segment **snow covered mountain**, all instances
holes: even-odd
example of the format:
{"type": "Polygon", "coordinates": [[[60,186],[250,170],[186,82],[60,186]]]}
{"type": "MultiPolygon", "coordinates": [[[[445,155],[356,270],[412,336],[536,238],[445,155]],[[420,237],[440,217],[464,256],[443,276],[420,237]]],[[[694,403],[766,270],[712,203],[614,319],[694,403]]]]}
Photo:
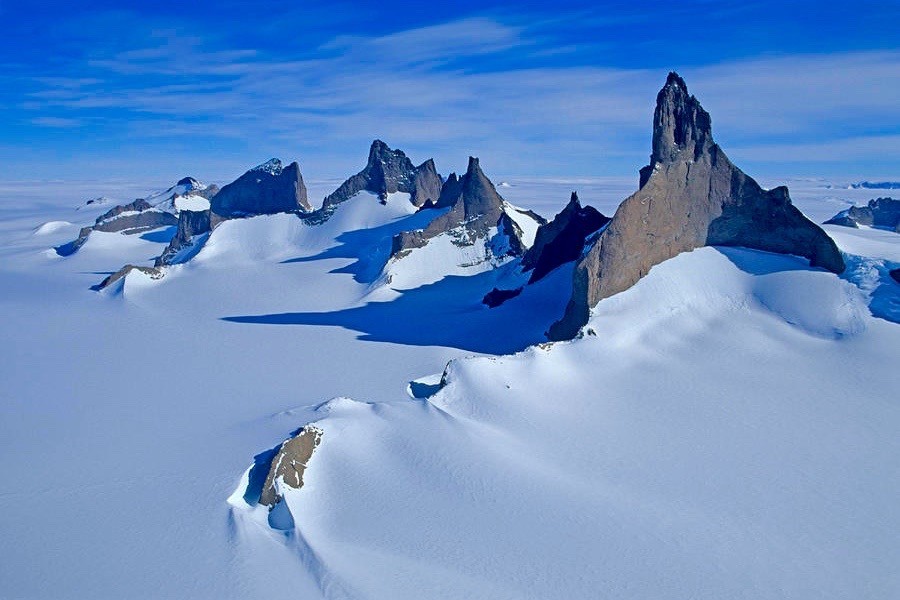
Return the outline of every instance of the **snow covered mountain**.
{"type": "Polygon", "coordinates": [[[897,592],[900,419],[893,365],[900,349],[900,236],[882,229],[816,225],[847,203],[827,181],[793,181],[794,206],[784,189],[765,190],[736,168],[712,140],[709,116],[674,74],[658,97],[651,162],[633,195],[634,182],[518,180],[497,189],[472,157],[463,176],[441,177],[431,159],[419,165],[376,139],[363,170],[343,183],[304,180],[297,164],[268,161],[214,194],[184,179],[166,193],[114,209],[92,224],[63,188],[37,203],[8,198],[0,206],[0,335],[6,342],[1,366],[0,451],[6,460],[0,495],[0,597],[381,598],[890,598],[897,592]],[[550,343],[545,335],[582,291],[583,321],[574,320],[569,340],[550,343]],[[74,252],[58,252],[84,225],[92,230],[74,252]],[[149,230],[144,213],[169,215],[170,224],[149,230]],[[624,290],[607,294],[605,286],[628,280],[624,290]],[[307,197],[326,198],[315,209],[307,197]]]}

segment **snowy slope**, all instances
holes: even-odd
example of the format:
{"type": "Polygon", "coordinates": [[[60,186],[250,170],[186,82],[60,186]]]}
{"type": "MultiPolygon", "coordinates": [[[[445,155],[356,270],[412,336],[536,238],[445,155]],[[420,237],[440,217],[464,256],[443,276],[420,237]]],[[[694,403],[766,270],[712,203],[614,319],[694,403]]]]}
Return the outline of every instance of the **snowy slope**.
{"type": "MultiPolygon", "coordinates": [[[[74,210],[86,193],[46,187],[7,186],[0,205],[0,333],[6,343],[0,367],[0,454],[5,459],[0,502],[0,596],[65,598],[598,597],[886,598],[896,595],[898,457],[896,379],[892,366],[900,349],[900,325],[868,315],[869,306],[897,306],[899,286],[887,287],[881,271],[898,264],[898,241],[882,232],[827,228],[843,250],[859,257],[844,279],[808,269],[799,260],[740,250],[702,249],[658,266],[632,290],[602,302],[584,339],[503,357],[538,342],[566,302],[572,267],[561,268],[496,310],[479,303],[504,270],[456,275],[381,298],[380,275],[394,233],[427,218],[403,202],[382,204],[362,193],[316,229],[287,214],[238,220],[221,225],[195,259],[153,282],[129,275],[124,294],[96,294],[89,287],[126,262],[146,265],[165,245],[154,237],[97,233],[73,257],[59,257],[49,248],[70,239],[97,215],[74,210]],[[276,532],[235,494],[252,459],[312,420],[325,431],[302,488],[288,499],[298,529],[276,532]],[[447,386],[429,398],[412,398],[408,382],[441,373],[451,358],[447,386]]],[[[551,217],[573,190],[607,214],[635,181],[528,181],[509,177],[508,200],[551,217]]],[[[803,211],[828,217],[841,199],[817,182],[793,193],[803,211]]],[[[334,188],[331,182],[309,191],[313,199],[334,188]]]]}

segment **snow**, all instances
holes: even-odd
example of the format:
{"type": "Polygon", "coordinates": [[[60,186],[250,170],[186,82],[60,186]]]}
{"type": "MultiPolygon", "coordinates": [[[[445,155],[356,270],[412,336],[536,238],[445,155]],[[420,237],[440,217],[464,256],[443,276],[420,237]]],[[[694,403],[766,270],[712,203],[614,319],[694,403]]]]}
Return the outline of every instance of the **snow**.
{"type": "Polygon", "coordinates": [[[34,229],[33,234],[40,236],[49,235],[72,227],[72,223],[65,221],[49,221],[42,224],[38,227],[34,229]]]}
{"type": "Polygon", "coordinates": [[[182,210],[200,212],[201,211],[209,210],[210,206],[210,201],[202,196],[189,194],[190,195],[178,196],[174,196],[174,207],[180,211],[182,210]]]}
{"type": "MultiPolygon", "coordinates": [[[[417,214],[407,198],[361,194],[341,206],[324,226],[310,227],[291,214],[236,220],[220,225],[192,261],[168,269],[161,280],[133,271],[120,294],[97,294],[89,288],[126,263],[149,265],[166,244],[157,238],[95,232],[77,254],[64,258],[50,251],[91,219],[72,208],[84,191],[63,187],[0,195],[0,336],[6,343],[0,367],[0,453],[5,458],[0,494],[0,595],[12,597],[381,598],[889,598],[897,595],[900,517],[895,495],[900,486],[896,358],[900,353],[900,326],[886,319],[900,302],[900,287],[883,279],[887,268],[900,266],[900,235],[827,226],[853,267],[841,278],[811,268],[801,259],[739,249],[703,248],[656,266],[636,286],[599,304],[581,340],[533,347],[565,307],[572,270],[564,266],[495,310],[480,305],[481,296],[516,267],[438,272],[470,256],[412,254],[390,266],[393,291],[381,285],[392,234],[428,224],[429,210],[417,214]],[[310,421],[324,432],[299,490],[286,490],[286,503],[275,516],[244,501],[250,466],[310,421]],[[41,222],[72,221],[73,225],[31,235],[41,222]]],[[[539,181],[515,178],[507,199],[552,217],[573,191],[606,214],[637,185],[633,180],[539,181]]],[[[797,205],[819,223],[858,198],[813,181],[789,183],[797,205]]],[[[311,198],[337,186],[310,183],[311,198]]]]}

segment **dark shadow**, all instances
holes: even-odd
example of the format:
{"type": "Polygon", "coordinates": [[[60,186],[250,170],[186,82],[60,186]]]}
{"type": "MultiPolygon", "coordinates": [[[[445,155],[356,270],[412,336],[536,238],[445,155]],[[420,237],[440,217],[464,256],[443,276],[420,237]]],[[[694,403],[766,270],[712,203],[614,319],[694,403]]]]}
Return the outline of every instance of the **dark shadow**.
{"type": "Polygon", "coordinates": [[[224,317],[225,321],[245,324],[334,326],[360,332],[359,339],[419,346],[441,346],[482,353],[507,354],[547,340],[543,332],[562,314],[571,292],[572,264],[556,270],[536,284],[527,286],[521,295],[492,310],[481,303],[484,294],[495,286],[498,275],[495,270],[471,276],[448,276],[435,283],[400,292],[400,296],[390,302],[369,302],[362,306],[331,312],[298,312],[224,317]]]}
{"type": "Polygon", "coordinates": [[[358,283],[371,283],[377,279],[390,256],[393,236],[401,232],[424,228],[435,218],[445,213],[448,209],[427,209],[397,219],[389,223],[377,227],[360,229],[344,232],[335,239],[339,244],[315,255],[286,259],[282,264],[309,262],[325,259],[337,258],[356,259],[353,263],[335,270],[331,273],[350,273],[358,283]]]}
{"type": "Polygon", "coordinates": [[[428,398],[432,396],[442,389],[443,385],[439,382],[434,384],[430,384],[417,381],[409,381],[409,391],[413,398],[420,399],[428,398]]]}
{"type": "MultiPolygon", "coordinates": [[[[891,278],[890,270],[898,267],[899,263],[847,254],[843,254],[847,269],[838,277],[853,284],[867,294],[869,310],[874,317],[900,324],[900,285],[891,278]]],[[[738,247],[715,246],[715,249],[725,256],[739,269],[749,274],[758,276],[790,271],[829,271],[816,267],[811,267],[806,258],[738,247]]]]}
{"type": "Polygon", "coordinates": [[[156,229],[140,235],[140,239],[157,243],[169,243],[175,235],[177,231],[177,226],[170,226],[159,229],[156,229]]]}
{"type": "Polygon", "coordinates": [[[810,266],[807,259],[795,256],[739,247],[714,246],[715,250],[722,254],[740,270],[752,275],[766,275],[779,272],[803,270],[824,271],[826,270],[810,266]]]}
{"type": "Polygon", "coordinates": [[[264,484],[270,470],[272,462],[281,447],[281,442],[275,447],[260,453],[254,456],[254,463],[249,472],[247,487],[243,496],[244,501],[251,506],[256,506],[259,502],[264,484]]]}

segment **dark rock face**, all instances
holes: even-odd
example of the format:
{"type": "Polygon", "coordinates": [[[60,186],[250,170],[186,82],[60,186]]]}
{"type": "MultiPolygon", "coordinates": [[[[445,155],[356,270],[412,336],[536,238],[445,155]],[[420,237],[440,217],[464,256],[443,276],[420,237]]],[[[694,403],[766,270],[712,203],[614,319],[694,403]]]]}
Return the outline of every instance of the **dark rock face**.
{"type": "Polygon", "coordinates": [[[896,269],[894,269],[889,272],[890,276],[899,284],[900,284],[900,268],[896,269]]]}
{"type": "Polygon", "coordinates": [[[572,296],[564,317],[547,334],[554,340],[573,338],[589,317],[589,311],[599,301],[629,288],[647,273],[651,267],[680,253],[708,245],[739,246],[806,257],[814,265],[839,274],[845,269],[844,262],[836,246],[823,230],[803,216],[790,202],[787,189],[782,187],[767,191],[733,165],[712,139],[710,116],[689,93],[685,83],[677,74],[671,73],[657,98],[650,165],[641,170],[641,188],[620,205],[612,220],[584,258],[576,265],[572,296]]]}
{"type": "Polygon", "coordinates": [[[266,163],[250,170],[233,182],[225,186],[211,197],[211,211],[225,219],[247,216],[288,212],[310,212],[312,208],[308,201],[307,192],[298,163],[294,162],[284,168],[279,159],[272,159],[266,163]]]}
{"type": "Polygon", "coordinates": [[[143,199],[138,199],[130,203],[116,206],[97,218],[93,226],[82,228],[76,240],[56,248],[56,252],[63,256],[71,255],[83,246],[93,231],[112,232],[120,232],[126,234],[137,234],[163,227],[177,225],[177,219],[173,213],[157,209],[143,199]]]}
{"type": "Polygon", "coordinates": [[[859,207],[855,206],[851,207],[847,210],[837,214],[825,223],[852,227],[864,226],[884,228],[900,232],[900,200],[887,197],[870,200],[866,206],[859,207]]]}
{"type": "Polygon", "coordinates": [[[529,284],[540,280],[551,271],[565,263],[576,260],[582,255],[587,239],[611,220],[591,206],[581,206],[577,194],[573,191],[570,201],[562,211],[549,222],[539,227],[534,243],[522,258],[522,271],[532,271],[529,284]]]}
{"type": "Polygon", "coordinates": [[[467,172],[459,179],[453,175],[445,182],[436,207],[450,207],[449,211],[437,217],[425,228],[421,230],[403,232],[394,236],[392,244],[392,256],[423,246],[432,238],[460,226],[465,226],[458,243],[467,245],[473,244],[475,240],[486,236],[490,228],[500,225],[504,232],[509,238],[509,248],[518,249],[519,254],[524,251],[525,245],[521,239],[521,231],[504,212],[502,198],[497,192],[493,184],[482,172],[477,158],[470,157],[467,172]],[[506,228],[501,223],[501,219],[505,216],[506,228]]]}
{"type": "Polygon", "coordinates": [[[209,232],[220,222],[219,217],[209,210],[203,211],[190,211],[184,210],[179,213],[176,233],[160,256],[155,260],[155,266],[159,267],[172,264],[179,252],[194,244],[194,236],[209,232]]]}
{"type": "Polygon", "coordinates": [[[511,289],[509,290],[500,289],[495,287],[483,297],[482,303],[491,308],[499,306],[508,300],[521,294],[522,288],[511,289]]]}
{"type": "Polygon", "coordinates": [[[303,487],[303,475],[310,459],[321,440],[322,431],[316,427],[308,425],[293,437],[283,443],[273,459],[258,502],[271,508],[281,501],[284,496],[278,491],[281,484],[296,489],[303,487]]]}
{"type": "Polygon", "coordinates": [[[322,209],[326,214],[325,219],[339,205],[362,191],[368,191],[379,196],[383,200],[391,193],[400,192],[409,193],[413,204],[418,207],[430,201],[435,203],[439,197],[442,183],[432,159],[427,160],[416,168],[402,150],[393,150],[380,140],[374,140],[371,146],[366,166],[363,170],[347,180],[334,192],[324,199],[322,209]]]}
{"type": "Polygon", "coordinates": [[[148,275],[154,279],[158,279],[163,276],[163,272],[159,269],[155,267],[150,267],[131,265],[126,265],[115,273],[107,277],[99,284],[92,287],[92,290],[99,291],[107,288],[123,278],[130,273],[135,270],[139,271],[148,275]]]}

